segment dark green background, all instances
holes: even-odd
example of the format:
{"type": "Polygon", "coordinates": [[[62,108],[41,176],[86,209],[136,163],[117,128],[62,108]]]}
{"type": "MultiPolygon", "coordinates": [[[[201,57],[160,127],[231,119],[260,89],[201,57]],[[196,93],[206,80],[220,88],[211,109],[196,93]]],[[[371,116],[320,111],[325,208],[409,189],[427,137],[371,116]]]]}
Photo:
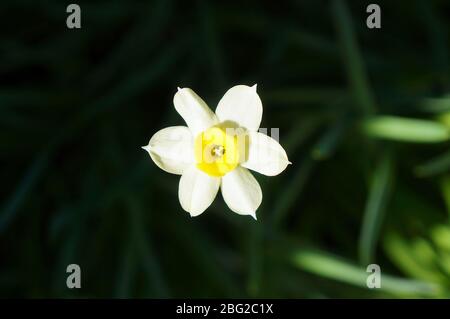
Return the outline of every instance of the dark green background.
{"type": "Polygon", "coordinates": [[[382,7],[382,29],[366,28],[366,1],[240,1],[236,3],[205,1],[81,1],[82,30],[70,30],[65,26],[67,1],[0,1],[0,191],[0,297],[256,297],[301,298],[356,297],[450,297],[450,160],[448,132],[450,106],[449,47],[449,1],[376,1],[382,7]],[[293,164],[277,177],[257,176],[265,196],[256,221],[230,212],[220,195],[202,216],[191,219],[177,201],[178,177],[159,170],[142,148],[154,133],[165,127],[184,124],[171,103],[177,86],[191,87],[214,108],[224,92],[236,84],[256,84],[264,106],[263,127],[280,127],[280,140],[293,164]],[[66,267],[73,262],[82,268],[82,289],[71,290],[66,287],[66,267]],[[366,288],[366,265],[377,262],[382,271],[382,289],[366,288]]]}

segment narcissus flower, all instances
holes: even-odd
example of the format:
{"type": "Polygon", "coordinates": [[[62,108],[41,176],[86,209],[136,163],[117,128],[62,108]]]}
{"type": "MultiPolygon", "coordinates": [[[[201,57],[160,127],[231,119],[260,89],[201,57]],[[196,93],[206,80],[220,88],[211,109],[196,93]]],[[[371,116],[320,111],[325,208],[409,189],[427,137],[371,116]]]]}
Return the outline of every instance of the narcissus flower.
{"type": "Polygon", "coordinates": [[[248,169],[269,176],[279,175],[290,164],[286,152],[276,140],[258,131],[262,117],[262,104],[254,86],[237,85],[227,91],[220,101],[214,113],[202,99],[192,90],[188,88],[178,89],[173,101],[176,109],[188,126],[173,126],[158,131],[144,148],[158,167],[170,173],[181,175],[178,195],[182,208],[193,216],[198,216],[210,206],[220,189],[225,202],[233,212],[243,215],[250,215],[256,219],[256,211],[262,201],[262,193],[260,185],[248,169]]]}

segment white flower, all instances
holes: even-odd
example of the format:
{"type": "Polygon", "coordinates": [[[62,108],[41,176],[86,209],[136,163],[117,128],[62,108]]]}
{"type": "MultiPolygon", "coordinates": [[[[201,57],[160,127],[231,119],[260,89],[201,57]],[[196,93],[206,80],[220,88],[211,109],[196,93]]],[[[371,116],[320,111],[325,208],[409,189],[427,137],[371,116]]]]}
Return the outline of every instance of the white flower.
{"type": "Polygon", "coordinates": [[[198,216],[210,206],[220,188],[225,201],[231,210],[242,215],[250,215],[256,219],[256,211],[262,201],[262,192],[260,186],[248,169],[270,176],[278,175],[290,164],[285,151],[276,140],[258,131],[262,116],[262,104],[254,86],[237,85],[227,91],[220,101],[214,114],[208,106],[195,92],[188,88],[179,89],[174,98],[175,108],[185,121],[187,126],[173,126],[158,131],[144,148],[150,155],[155,164],[169,173],[181,175],[179,186],[179,200],[183,209],[193,216],[198,216]]]}

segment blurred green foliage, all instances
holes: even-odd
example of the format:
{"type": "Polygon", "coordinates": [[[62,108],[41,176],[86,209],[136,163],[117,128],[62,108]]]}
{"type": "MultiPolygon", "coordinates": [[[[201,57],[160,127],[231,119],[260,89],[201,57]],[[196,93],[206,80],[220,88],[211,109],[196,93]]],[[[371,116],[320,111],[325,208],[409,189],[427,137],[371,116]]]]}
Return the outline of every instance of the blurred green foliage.
{"type": "Polygon", "coordinates": [[[443,0],[377,1],[382,9],[382,30],[370,30],[365,26],[367,1],[334,1],[233,2],[186,1],[82,1],[82,30],[67,30],[65,9],[69,1],[48,1],[4,0],[0,5],[0,146],[2,154],[0,224],[0,297],[273,297],[277,298],[382,297],[450,297],[450,133],[449,3],[443,0]],[[280,127],[281,140],[293,164],[282,175],[272,178],[258,176],[265,197],[258,213],[258,221],[231,213],[220,197],[202,216],[192,219],[181,209],[177,197],[178,177],[159,170],[141,148],[159,128],[184,124],[171,103],[177,86],[192,88],[214,108],[223,93],[234,84],[257,84],[264,106],[263,127],[280,127]],[[66,267],[73,262],[82,268],[82,289],[66,289],[66,267]],[[383,273],[381,290],[366,288],[367,264],[378,263],[383,273]]]}

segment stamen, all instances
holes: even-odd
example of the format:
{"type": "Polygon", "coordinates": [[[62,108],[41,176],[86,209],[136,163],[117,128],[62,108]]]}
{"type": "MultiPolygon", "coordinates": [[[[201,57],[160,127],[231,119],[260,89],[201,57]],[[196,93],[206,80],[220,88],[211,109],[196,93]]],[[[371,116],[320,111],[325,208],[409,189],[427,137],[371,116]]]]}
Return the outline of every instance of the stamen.
{"type": "Polygon", "coordinates": [[[225,153],[225,148],[221,145],[215,145],[212,149],[212,155],[216,157],[222,157],[225,153]]]}

